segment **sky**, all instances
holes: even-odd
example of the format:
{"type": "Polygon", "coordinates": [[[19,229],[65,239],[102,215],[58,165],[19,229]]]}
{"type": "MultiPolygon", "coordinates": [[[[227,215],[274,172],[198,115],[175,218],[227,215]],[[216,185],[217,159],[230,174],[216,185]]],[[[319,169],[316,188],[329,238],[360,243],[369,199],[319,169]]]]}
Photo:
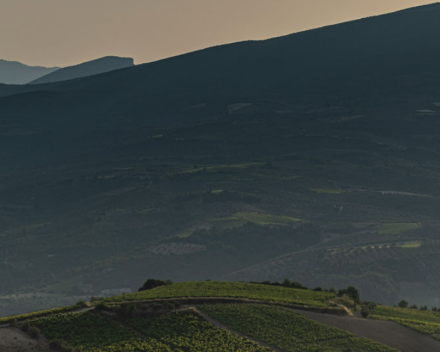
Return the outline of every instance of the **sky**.
{"type": "Polygon", "coordinates": [[[148,62],[216,45],[246,40],[260,40],[360,18],[386,13],[433,2],[428,0],[160,0],[0,0],[0,59],[23,62],[30,65],[53,66],[67,66],[109,55],[121,56],[134,58],[136,64],[148,62]]]}

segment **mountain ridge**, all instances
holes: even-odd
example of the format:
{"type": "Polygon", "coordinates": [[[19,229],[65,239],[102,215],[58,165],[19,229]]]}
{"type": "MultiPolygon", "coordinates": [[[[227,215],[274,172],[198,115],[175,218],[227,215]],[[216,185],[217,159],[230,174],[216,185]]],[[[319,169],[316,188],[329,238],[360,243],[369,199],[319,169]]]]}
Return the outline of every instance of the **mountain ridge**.
{"type": "Polygon", "coordinates": [[[77,65],[66,67],[39,78],[29,83],[30,85],[34,85],[76,79],[93,75],[100,74],[119,69],[134,66],[134,60],[131,58],[125,58],[114,56],[106,56],[101,58],[81,63],[77,65]]]}
{"type": "Polygon", "coordinates": [[[17,61],[11,61],[0,59],[0,83],[7,84],[25,84],[32,80],[36,79],[46,74],[54,72],[60,68],[58,67],[51,67],[51,68],[40,66],[30,66],[17,61]]]}

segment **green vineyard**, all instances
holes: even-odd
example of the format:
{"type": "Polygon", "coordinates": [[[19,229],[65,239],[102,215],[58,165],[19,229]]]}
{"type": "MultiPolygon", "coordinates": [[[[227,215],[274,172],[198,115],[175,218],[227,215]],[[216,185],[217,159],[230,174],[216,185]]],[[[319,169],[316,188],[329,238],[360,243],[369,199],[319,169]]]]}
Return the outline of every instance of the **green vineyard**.
{"type": "Polygon", "coordinates": [[[235,330],[242,332],[254,338],[267,343],[272,346],[277,347],[287,352],[298,352],[302,351],[313,352],[336,352],[350,348],[356,351],[375,352],[391,352],[396,350],[372,341],[362,338],[357,338],[354,334],[318,323],[295,312],[282,308],[257,305],[208,305],[198,307],[215,319],[235,330]]]}
{"type": "Polygon", "coordinates": [[[129,319],[120,323],[93,313],[59,315],[46,319],[37,320],[32,324],[39,328],[49,340],[63,340],[73,347],[81,347],[84,352],[106,352],[171,351],[182,352],[189,351],[200,352],[205,351],[208,345],[213,351],[226,352],[231,351],[254,352],[266,352],[271,351],[251,341],[237,336],[215,327],[190,311],[170,315],[154,317],[129,319]]]}
{"type": "Polygon", "coordinates": [[[24,314],[12,316],[10,317],[0,318],[0,324],[8,323],[14,318],[18,321],[37,318],[65,312],[67,312],[78,309],[80,307],[76,306],[68,306],[66,307],[56,308],[45,310],[24,314]]]}
{"type": "Polygon", "coordinates": [[[374,311],[370,318],[381,320],[392,321],[422,333],[429,335],[438,340],[440,340],[440,313],[429,311],[423,311],[416,309],[378,306],[374,311]]]}
{"type": "Polygon", "coordinates": [[[33,325],[39,328],[49,340],[63,340],[73,347],[82,347],[84,352],[131,352],[144,351],[148,352],[157,351],[163,352],[172,351],[169,347],[153,339],[150,339],[140,336],[130,329],[123,327],[116,322],[108,318],[91,313],[85,313],[83,314],[77,314],[59,315],[48,318],[35,321],[33,325]]]}
{"type": "Polygon", "coordinates": [[[254,352],[269,352],[270,349],[262,347],[252,341],[238,337],[225,330],[220,329],[207,322],[202,318],[191,312],[182,312],[169,315],[149,318],[137,318],[127,320],[126,324],[144,335],[149,336],[171,347],[173,351],[183,351],[200,352],[207,351],[207,345],[212,351],[225,352],[233,351],[254,352]]]}

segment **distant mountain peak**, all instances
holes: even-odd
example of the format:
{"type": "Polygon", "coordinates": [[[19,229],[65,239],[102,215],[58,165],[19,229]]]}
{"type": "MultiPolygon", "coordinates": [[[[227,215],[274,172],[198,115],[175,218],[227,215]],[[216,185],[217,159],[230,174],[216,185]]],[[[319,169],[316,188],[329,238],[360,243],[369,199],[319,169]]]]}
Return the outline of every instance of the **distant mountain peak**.
{"type": "Polygon", "coordinates": [[[115,70],[134,66],[134,60],[131,58],[126,58],[114,56],[107,56],[76,65],[64,68],[28,83],[33,85],[63,81],[84,77],[104,73],[115,70]]]}
{"type": "Polygon", "coordinates": [[[17,61],[11,61],[0,59],[0,83],[9,84],[25,84],[30,81],[34,80],[51,73],[59,69],[59,67],[51,67],[51,68],[39,66],[30,66],[17,61]]]}

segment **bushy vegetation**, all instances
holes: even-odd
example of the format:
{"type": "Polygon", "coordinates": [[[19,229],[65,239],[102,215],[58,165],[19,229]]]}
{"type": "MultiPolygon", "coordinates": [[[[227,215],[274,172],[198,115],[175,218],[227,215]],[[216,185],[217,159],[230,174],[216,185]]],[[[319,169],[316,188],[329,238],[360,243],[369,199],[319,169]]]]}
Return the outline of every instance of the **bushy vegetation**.
{"type": "Polygon", "coordinates": [[[139,300],[148,300],[160,298],[211,297],[245,298],[266,301],[273,301],[301,305],[308,305],[318,307],[325,307],[329,306],[328,300],[336,296],[331,292],[319,292],[311,290],[288,288],[280,286],[263,285],[243,283],[221,282],[203,281],[205,282],[196,282],[174,283],[173,285],[161,287],[151,290],[144,291],[131,294],[121,295],[106,299],[107,302],[134,301],[139,300]]]}
{"type": "Polygon", "coordinates": [[[206,305],[198,307],[215,319],[235,330],[242,332],[252,337],[288,352],[298,352],[303,351],[312,352],[336,352],[345,349],[351,349],[357,351],[391,352],[396,350],[366,339],[356,337],[350,333],[318,323],[298,313],[281,308],[258,305],[206,305]]]}

